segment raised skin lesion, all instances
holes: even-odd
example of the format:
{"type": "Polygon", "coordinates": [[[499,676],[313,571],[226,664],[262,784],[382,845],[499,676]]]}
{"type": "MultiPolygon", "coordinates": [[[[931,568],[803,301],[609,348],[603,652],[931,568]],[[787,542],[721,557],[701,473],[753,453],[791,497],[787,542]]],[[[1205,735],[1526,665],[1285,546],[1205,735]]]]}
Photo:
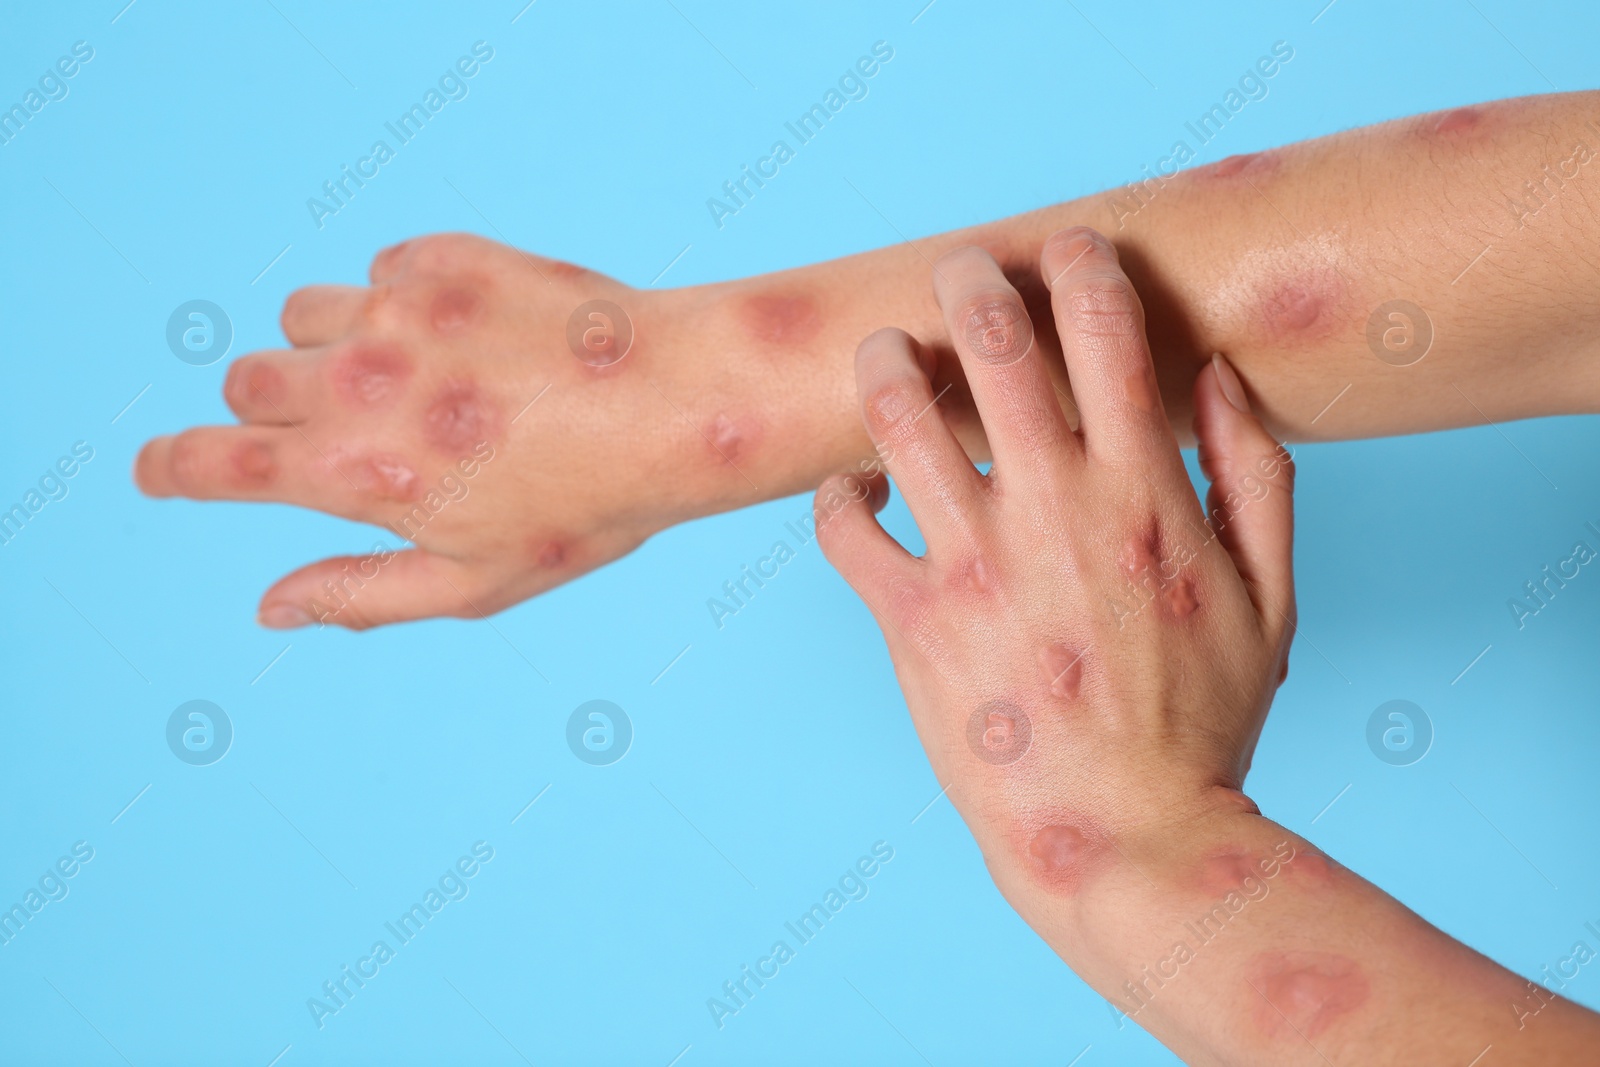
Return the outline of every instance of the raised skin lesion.
{"type": "Polygon", "coordinates": [[[1281,158],[1277,152],[1257,152],[1230,156],[1212,164],[1198,168],[1194,173],[1197,179],[1204,181],[1235,179],[1254,180],[1268,176],[1279,170],[1281,158]]]}
{"type": "Polygon", "coordinates": [[[356,466],[356,480],[361,487],[384,499],[400,502],[412,502],[420,497],[421,482],[420,475],[403,459],[390,453],[373,453],[356,466]]]}
{"type": "Polygon", "coordinates": [[[1118,560],[1133,589],[1133,604],[1141,607],[1153,600],[1159,601],[1169,618],[1180,621],[1190,618],[1200,608],[1200,600],[1195,581],[1182,570],[1191,557],[1179,552],[1163,557],[1163,539],[1158,521],[1152,518],[1143,532],[1132,537],[1126,542],[1118,560]]]}
{"type": "Polygon", "coordinates": [[[1199,879],[1200,887],[1209,894],[1220,896],[1236,891],[1244,884],[1246,879],[1259,876],[1255,863],[1242,848],[1231,847],[1209,857],[1202,862],[1199,879]]]}
{"type": "Polygon", "coordinates": [[[1080,696],[1083,674],[1083,656],[1081,651],[1065,643],[1054,643],[1045,647],[1040,654],[1040,663],[1047,687],[1053,696],[1069,701],[1076,701],[1080,696]]]}
{"type": "Polygon", "coordinates": [[[429,308],[429,322],[436,333],[447,336],[457,335],[467,332],[483,314],[484,301],[475,289],[462,286],[446,286],[439,289],[432,298],[429,308]]]}
{"type": "Polygon", "coordinates": [[[285,403],[288,398],[287,382],[281,371],[270,364],[254,359],[246,358],[237,361],[230,366],[224,384],[224,394],[236,405],[257,403],[262,400],[274,406],[285,403]]]}
{"type": "Polygon", "coordinates": [[[1431,116],[1426,116],[1424,121],[1431,120],[1431,129],[1434,133],[1447,135],[1469,132],[1478,128],[1484,119],[1484,109],[1477,106],[1468,106],[1450,110],[1431,116]]]}
{"type": "Polygon", "coordinates": [[[1370,997],[1371,985],[1360,965],[1350,958],[1331,953],[1311,951],[1275,951],[1256,955],[1246,967],[1245,976],[1256,1002],[1252,1015],[1258,1029],[1268,1037],[1297,1041],[1314,1039],[1361,1007],[1370,997]]]}
{"type": "Polygon", "coordinates": [[[546,571],[559,571],[567,561],[568,555],[567,547],[562,541],[545,537],[529,538],[527,545],[529,555],[533,563],[538,569],[546,571]]]}
{"type": "Polygon", "coordinates": [[[759,427],[753,420],[734,418],[720,411],[702,433],[717,460],[736,467],[753,449],[759,438],[759,427]]]}
{"type": "Polygon", "coordinates": [[[1312,888],[1324,888],[1332,884],[1344,869],[1324,853],[1311,848],[1302,846],[1296,853],[1294,861],[1284,867],[1291,880],[1299,881],[1312,888]]]}
{"type": "MultiPolygon", "coordinates": [[[[1290,868],[1304,853],[1288,840],[1283,840],[1274,850],[1256,853],[1239,844],[1228,844],[1212,851],[1201,860],[1193,877],[1196,889],[1213,899],[1241,893],[1251,899],[1256,899],[1255,893],[1290,868]]],[[[1226,790],[1222,798],[1223,805],[1236,812],[1260,814],[1254,804],[1236,790],[1226,790]]]]}
{"type": "Polygon", "coordinates": [[[260,441],[245,441],[236,446],[230,455],[231,479],[236,487],[247,489],[264,489],[277,480],[277,464],[271,447],[260,441]]]}
{"type": "Polygon", "coordinates": [[[1173,618],[1181,621],[1193,615],[1200,605],[1193,582],[1189,577],[1181,577],[1168,588],[1164,594],[1169,612],[1173,618]]]}
{"type": "Polygon", "coordinates": [[[1069,811],[1039,811],[1023,817],[1010,832],[1011,843],[1020,857],[1022,867],[1036,884],[1054,894],[1075,895],[1101,866],[1105,856],[1106,838],[1093,824],[1069,811]]]}
{"type": "Polygon", "coordinates": [[[414,369],[410,360],[396,344],[365,341],[357,343],[333,361],[331,373],[335,394],[350,405],[368,409],[386,406],[400,396],[414,369]]]}
{"type": "Polygon", "coordinates": [[[811,296],[774,293],[758,293],[741,299],[736,314],[738,320],[752,339],[766,345],[797,345],[814,339],[821,330],[822,319],[815,300],[811,296]]]}
{"type": "Polygon", "coordinates": [[[453,456],[464,456],[476,445],[491,438],[496,420],[495,406],[483,396],[475,383],[465,380],[451,380],[444,384],[424,411],[423,432],[428,443],[441,452],[453,456]]]}
{"type": "Polygon", "coordinates": [[[1268,282],[1260,292],[1259,317],[1266,336],[1277,341],[1324,339],[1338,324],[1338,314],[1347,288],[1341,275],[1330,267],[1317,266],[1300,270],[1289,276],[1268,282]]]}
{"type": "Polygon", "coordinates": [[[1159,389],[1152,367],[1146,366],[1123,378],[1125,394],[1131,406],[1146,414],[1157,414],[1161,407],[1159,389]]]}
{"type": "Polygon", "coordinates": [[[951,563],[945,586],[955,593],[968,593],[983,596],[991,594],[998,588],[999,576],[994,565],[983,554],[974,554],[951,563]]]}

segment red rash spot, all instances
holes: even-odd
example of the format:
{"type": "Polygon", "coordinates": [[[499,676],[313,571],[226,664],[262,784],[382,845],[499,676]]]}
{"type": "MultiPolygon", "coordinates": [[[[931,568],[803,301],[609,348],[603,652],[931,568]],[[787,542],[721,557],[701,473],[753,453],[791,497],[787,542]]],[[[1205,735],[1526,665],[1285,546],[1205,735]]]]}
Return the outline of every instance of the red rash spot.
{"type": "Polygon", "coordinates": [[[1231,156],[1208,166],[1199,169],[1196,173],[1200,177],[1210,179],[1229,179],[1237,177],[1252,178],[1265,175],[1277,169],[1277,157],[1269,153],[1251,153],[1231,156]]]}
{"type": "Polygon", "coordinates": [[[552,540],[534,544],[534,562],[540,569],[551,570],[558,569],[565,563],[567,556],[566,548],[560,542],[552,540]]]}
{"type": "Polygon", "coordinates": [[[494,411],[472,383],[457,381],[446,384],[424,412],[424,433],[428,442],[441,452],[456,455],[466,455],[476,444],[488,440],[494,411]]]}
{"type": "Polygon", "coordinates": [[[431,302],[429,316],[431,324],[436,332],[443,334],[455,334],[463,332],[470,328],[482,312],[482,301],[476,292],[470,289],[455,287],[445,287],[438,291],[431,302]]]}
{"type": "Polygon", "coordinates": [[[236,446],[231,452],[230,459],[234,485],[240,488],[251,489],[262,489],[271,484],[276,478],[276,464],[271,447],[259,441],[247,441],[236,446]]]}
{"type": "Polygon", "coordinates": [[[371,408],[386,406],[399,396],[413,371],[411,363],[396,346],[384,343],[361,343],[336,360],[331,370],[335,392],[346,402],[356,407],[371,408]]]}
{"type": "Polygon", "coordinates": [[[355,479],[363,488],[383,498],[398,501],[413,501],[419,498],[421,483],[419,475],[400,457],[385,453],[379,453],[368,457],[357,465],[355,479]]]}
{"type": "Polygon", "coordinates": [[[287,398],[287,382],[280,370],[270,364],[253,360],[244,360],[231,365],[225,385],[226,394],[236,403],[255,404],[267,403],[277,405],[284,403],[287,398]]]}
{"type": "Polygon", "coordinates": [[[739,423],[720,412],[708,429],[705,436],[716,453],[730,464],[737,464],[753,447],[755,434],[752,425],[739,423]]]}
{"type": "Polygon", "coordinates": [[[1158,562],[1154,536],[1131,541],[1126,545],[1122,554],[1119,558],[1119,562],[1131,580],[1135,581],[1147,571],[1154,570],[1158,562]]]}
{"type": "Polygon", "coordinates": [[[1264,953],[1254,958],[1245,975],[1255,991],[1254,1019],[1259,1029],[1271,1037],[1296,1040],[1314,1038],[1363,1004],[1370,996],[1370,984],[1355,961],[1335,954],[1305,951],[1264,953]]]}
{"type": "Polygon", "coordinates": [[[1476,107],[1464,107],[1445,112],[1434,122],[1433,129],[1435,133],[1448,135],[1470,131],[1478,127],[1482,120],[1482,110],[1476,107]]]}
{"type": "Polygon", "coordinates": [[[1324,854],[1306,849],[1297,850],[1293,859],[1284,865],[1284,870],[1293,878],[1306,880],[1319,887],[1330,885],[1337,876],[1338,867],[1324,854]]]}
{"type": "Polygon", "coordinates": [[[1146,367],[1124,378],[1125,391],[1129,403],[1139,410],[1147,414],[1153,414],[1157,411],[1159,394],[1152,368],[1146,367]]]}
{"type": "Polygon", "coordinates": [[[1280,284],[1266,294],[1261,306],[1262,321],[1269,336],[1275,339],[1320,336],[1331,324],[1333,311],[1343,294],[1343,283],[1333,271],[1298,276],[1280,284]]]}
{"type": "Polygon", "coordinates": [[[1050,691],[1053,695],[1068,700],[1076,700],[1080,694],[1083,669],[1081,653],[1065,644],[1051,644],[1041,652],[1040,661],[1050,691]]]}
{"type": "Polygon", "coordinates": [[[1107,859],[1104,834],[1072,812],[1060,810],[1034,812],[1010,832],[1012,846],[1035,881],[1050,891],[1069,894],[1077,892],[1088,877],[1101,867],[1107,859]]]}
{"type": "Polygon", "coordinates": [[[989,593],[995,587],[996,575],[993,567],[982,556],[975,556],[956,565],[951,574],[951,585],[957,589],[973,593],[984,594],[989,593]]]}
{"type": "Polygon", "coordinates": [[[1181,620],[1187,618],[1197,610],[1198,604],[1192,581],[1187,578],[1183,578],[1166,590],[1166,598],[1170,609],[1174,617],[1181,620]]]}
{"type": "Polygon", "coordinates": [[[1230,807],[1241,813],[1256,815],[1260,814],[1259,806],[1245,794],[1235,789],[1228,789],[1222,796],[1225,802],[1230,807]]]}
{"type": "Polygon", "coordinates": [[[1246,878],[1260,878],[1254,862],[1239,849],[1230,849],[1207,858],[1202,865],[1199,880],[1200,886],[1210,894],[1221,896],[1237,891],[1244,885],[1246,878]]]}
{"type": "Polygon", "coordinates": [[[1046,875],[1057,876],[1075,872],[1089,846],[1083,834],[1075,828],[1063,825],[1049,825],[1034,834],[1028,845],[1028,852],[1037,867],[1046,875]]]}
{"type": "Polygon", "coordinates": [[[754,339],[767,344],[796,345],[812,339],[821,329],[821,319],[814,302],[808,297],[759,294],[745,299],[740,310],[741,321],[754,339]]]}

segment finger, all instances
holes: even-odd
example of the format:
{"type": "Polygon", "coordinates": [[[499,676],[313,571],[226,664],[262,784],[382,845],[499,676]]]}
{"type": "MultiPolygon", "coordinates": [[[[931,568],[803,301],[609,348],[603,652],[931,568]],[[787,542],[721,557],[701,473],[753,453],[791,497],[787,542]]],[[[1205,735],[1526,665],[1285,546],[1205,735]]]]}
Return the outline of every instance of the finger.
{"type": "Polygon", "coordinates": [[[868,336],[857,349],[856,374],[865,427],[877,448],[878,459],[899,484],[906,501],[930,546],[969,526],[983,488],[980,475],[945,422],[935,401],[927,371],[933,357],[904,331],[885,327],[868,336]]]}
{"type": "Polygon", "coordinates": [[[354,456],[335,450],[318,450],[298,428],[248,426],[195,427],[178,435],[154,438],[140,451],[135,464],[135,481],[146,495],[207,500],[232,500],[291,503],[358,521],[378,522],[395,501],[413,499],[422,480],[401,458],[379,453],[354,456]]]}
{"type": "Polygon", "coordinates": [[[280,327],[290,344],[299,347],[329,344],[346,336],[358,321],[370,291],[366,287],[337,285],[312,285],[292,292],[286,300],[280,316],[280,327]]]}
{"type": "Polygon", "coordinates": [[[935,265],[934,289],[950,339],[961,361],[992,450],[996,469],[1059,465],[1065,448],[1077,449],[1077,441],[1066,422],[1034,338],[1034,330],[1020,296],[993,259],[983,248],[967,247],[944,254],[935,265]]]}
{"type": "Polygon", "coordinates": [[[292,350],[269,350],[240,357],[229,366],[223,389],[224,397],[231,410],[244,422],[265,425],[283,425],[302,422],[310,416],[319,385],[316,374],[323,357],[320,351],[292,350]]]}
{"type": "Polygon", "coordinates": [[[1041,257],[1041,269],[1051,292],[1052,305],[1070,379],[1081,417],[1081,430],[1089,455],[1103,462],[1118,461],[1144,469],[1159,468],[1170,480],[1182,475],[1178,449],[1164,411],[1145,334],[1142,304],[1119,263],[1115,249],[1105,237],[1084,226],[1057,232],[1046,241],[1041,257]]]}
{"type": "Polygon", "coordinates": [[[388,283],[403,275],[436,276],[457,274],[478,269],[497,260],[508,263],[520,259],[535,267],[555,262],[542,257],[531,256],[494,241],[470,233],[436,233],[410,239],[380,251],[374,258],[369,268],[369,278],[374,285],[388,283]]]}
{"type": "Polygon", "coordinates": [[[378,544],[368,555],[326,558],[282,577],[262,596],[257,621],[271,629],[288,629],[317,623],[361,630],[381,625],[437,617],[477,618],[504,607],[474,569],[457,560],[421,549],[394,550],[378,544]]]}
{"type": "Polygon", "coordinates": [[[1195,388],[1195,431],[1198,438],[1202,470],[1211,481],[1207,504],[1208,521],[1232,559],[1264,619],[1278,626],[1291,620],[1294,610],[1292,555],[1294,464],[1287,454],[1250,411],[1245,389],[1230,364],[1218,354],[1199,375],[1195,388]]]}
{"type": "Polygon", "coordinates": [[[818,542],[830,563],[873,610],[918,573],[919,561],[882,528],[875,515],[887,502],[890,487],[881,475],[873,477],[852,474],[829,477],[815,493],[814,504],[818,542]]]}

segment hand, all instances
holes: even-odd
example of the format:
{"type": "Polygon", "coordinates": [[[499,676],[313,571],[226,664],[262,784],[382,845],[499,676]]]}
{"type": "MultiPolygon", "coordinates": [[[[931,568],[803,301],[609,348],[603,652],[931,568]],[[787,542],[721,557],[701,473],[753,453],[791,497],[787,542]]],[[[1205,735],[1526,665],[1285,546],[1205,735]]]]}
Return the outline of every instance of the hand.
{"type": "Polygon", "coordinates": [[[1239,791],[1274,691],[1284,678],[1295,609],[1292,584],[1292,463],[1251,413],[1238,377],[1220,357],[1201,372],[1195,387],[1196,429],[1211,486],[1206,513],[1195,498],[1156,387],[1140,303],[1105,237],[1077,227],[1050,237],[1040,259],[1082,424],[1071,428],[1058,406],[1023,303],[989,254],[972,247],[949,252],[935,264],[934,291],[995,455],[991,472],[981,476],[952,436],[929,387],[927,353],[907,334],[888,328],[867,337],[857,352],[857,380],[866,427],[925,537],[927,555],[913,558],[876,523],[867,498],[886,499],[875,464],[864,465],[865,478],[833,478],[818,491],[819,538],[826,554],[879,620],[917,729],[937,774],[974,833],[1001,888],[1030,922],[1030,900],[1075,894],[1144,834],[1223,810],[1254,809],[1239,791]]]}
{"type": "Polygon", "coordinates": [[[282,329],[293,348],[247,354],[229,368],[224,395],[243,425],[197,428],[148,442],[137,459],[135,480],[151,496],[284,502],[386,527],[418,548],[327,559],[291,573],[266,592],[258,613],[263,625],[283,628],[321,621],[357,628],[440,615],[473,617],[494,612],[617,558],[658,530],[697,512],[694,493],[734,478],[668,398],[687,408],[701,391],[676,379],[683,369],[664,355],[677,340],[661,294],[635,290],[597,274],[475,237],[451,234],[419,238],[388,249],[373,259],[370,287],[314,286],[292,293],[282,311],[282,329]],[[592,298],[619,304],[648,343],[622,353],[628,323],[580,317],[576,348],[569,346],[569,319],[592,298]],[[695,444],[706,454],[676,463],[695,444]]]}

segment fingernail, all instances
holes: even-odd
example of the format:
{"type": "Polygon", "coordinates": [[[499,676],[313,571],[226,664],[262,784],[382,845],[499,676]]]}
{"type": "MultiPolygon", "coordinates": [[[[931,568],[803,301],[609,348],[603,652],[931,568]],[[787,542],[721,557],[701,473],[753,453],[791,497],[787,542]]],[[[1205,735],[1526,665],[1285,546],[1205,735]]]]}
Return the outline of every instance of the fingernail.
{"type": "Polygon", "coordinates": [[[1250,410],[1249,403],[1242,383],[1232,365],[1219,353],[1213,353],[1213,365],[1222,393],[1232,406],[1242,413],[1248,414],[1250,410]]]}
{"type": "Polygon", "coordinates": [[[291,629],[305,626],[312,621],[311,616],[298,607],[287,604],[276,604],[262,608],[258,614],[258,621],[262,626],[272,629],[291,629]]]}

